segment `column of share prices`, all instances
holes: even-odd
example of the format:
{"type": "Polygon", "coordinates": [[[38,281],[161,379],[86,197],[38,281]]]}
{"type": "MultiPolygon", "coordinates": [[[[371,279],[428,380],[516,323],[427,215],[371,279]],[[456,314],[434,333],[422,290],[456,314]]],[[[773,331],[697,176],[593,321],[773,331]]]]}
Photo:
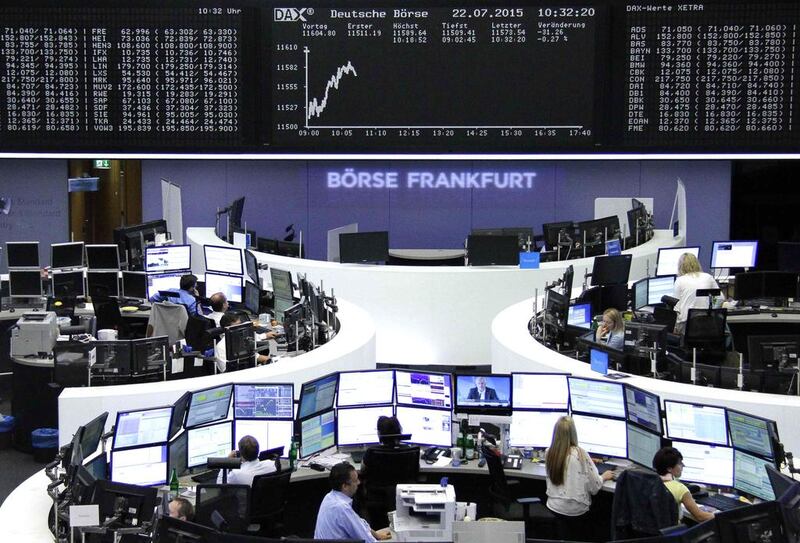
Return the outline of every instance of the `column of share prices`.
{"type": "Polygon", "coordinates": [[[591,145],[594,139],[596,8],[589,5],[568,7],[444,7],[440,5],[427,8],[335,8],[275,9],[272,16],[273,145],[304,148],[323,144],[336,147],[398,149],[428,146],[489,150],[528,149],[532,146],[591,145]]]}

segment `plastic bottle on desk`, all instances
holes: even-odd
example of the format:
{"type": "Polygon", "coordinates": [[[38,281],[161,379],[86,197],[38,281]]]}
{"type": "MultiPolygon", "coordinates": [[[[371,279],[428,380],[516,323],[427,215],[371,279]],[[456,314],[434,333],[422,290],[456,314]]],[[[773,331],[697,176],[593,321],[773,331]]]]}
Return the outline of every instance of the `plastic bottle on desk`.
{"type": "Polygon", "coordinates": [[[179,492],[179,482],[176,470],[174,467],[172,469],[169,486],[170,486],[170,499],[173,499],[178,496],[179,492]]]}
{"type": "Polygon", "coordinates": [[[475,441],[472,435],[468,434],[465,439],[466,443],[466,460],[470,460],[474,459],[475,453],[475,441]]]}
{"type": "Polygon", "coordinates": [[[294,440],[292,440],[289,452],[289,467],[290,471],[294,471],[296,464],[298,453],[297,446],[297,442],[294,440]]]}

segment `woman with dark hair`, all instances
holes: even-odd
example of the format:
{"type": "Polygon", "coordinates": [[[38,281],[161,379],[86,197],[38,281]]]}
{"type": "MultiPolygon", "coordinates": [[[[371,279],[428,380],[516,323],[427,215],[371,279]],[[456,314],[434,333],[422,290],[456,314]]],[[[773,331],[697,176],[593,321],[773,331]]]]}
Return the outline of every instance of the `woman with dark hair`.
{"type": "Polygon", "coordinates": [[[684,467],[682,454],[676,449],[672,447],[663,447],[654,455],[653,462],[653,468],[661,477],[666,487],[672,495],[679,507],[679,518],[676,520],[680,521],[680,506],[682,503],[692,517],[699,522],[705,521],[713,518],[713,513],[705,511],[698,506],[687,487],[678,480],[684,467]]]}

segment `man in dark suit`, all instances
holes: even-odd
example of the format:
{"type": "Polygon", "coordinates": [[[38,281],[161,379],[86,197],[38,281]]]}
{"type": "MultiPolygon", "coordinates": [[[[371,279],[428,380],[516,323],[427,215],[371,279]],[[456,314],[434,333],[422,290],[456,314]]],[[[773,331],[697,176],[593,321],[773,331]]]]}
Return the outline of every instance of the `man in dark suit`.
{"type": "Polygon", "coordinates": [[[499,399],[496,393],[495,389],[486,386],[486,378],[482,376],[475,377],[475,387],[471,388],[467,398],[468,400],[483,401],[498,401],[499,399]]]}

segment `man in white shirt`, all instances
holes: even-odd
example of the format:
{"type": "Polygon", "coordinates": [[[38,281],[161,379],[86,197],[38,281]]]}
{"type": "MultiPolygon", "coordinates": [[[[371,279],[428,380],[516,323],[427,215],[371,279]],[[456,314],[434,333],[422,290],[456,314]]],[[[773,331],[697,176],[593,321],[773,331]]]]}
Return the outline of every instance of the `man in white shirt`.
{"type": "MultiPolygon", "coordinates": [[[[219,373],[225,372],[227,368],[227,343],[223,334],[214,346],[214,355],[216,367],[219,373]]],[[[227,328],[242,322],[240,317],[237,313],[229,312],[224,314],[220,321],[220,327],[227,328]]],[[[256,353],[254,356],[256,365],[266,364],[270,362],[270,357],[266,355],[256,353]]],[[[267,339],[274,337],[274,333],[267,333],[267,339]]]]}
{"type": "Polygon", "coordinates": [[[219,327],[221,318],[229,309],[229,305],[225,296],[222,292],[216,292],[210,298],[212,312],[207,315],[208,318],[214,321],[216,326],[219,327]]]}
{"type": "MultiPolygon", "coordinates": [[[[275,462],[268,460],[259,462],[258,457],[260,449],[258,441],[253,437],[249,435],[245,435],[239,440],[238,447],[238,451],[232,451],[228,456],[233,457],[241,456],[242,460],[240,469],[234,470],[228,470],[228,484],[241,484],[251,486],[255,476],[272,473],[276,471],[275,462]]],[[[222,483],[223,474],[221,470],[217,479],[218,484],[222,483]]]]}

